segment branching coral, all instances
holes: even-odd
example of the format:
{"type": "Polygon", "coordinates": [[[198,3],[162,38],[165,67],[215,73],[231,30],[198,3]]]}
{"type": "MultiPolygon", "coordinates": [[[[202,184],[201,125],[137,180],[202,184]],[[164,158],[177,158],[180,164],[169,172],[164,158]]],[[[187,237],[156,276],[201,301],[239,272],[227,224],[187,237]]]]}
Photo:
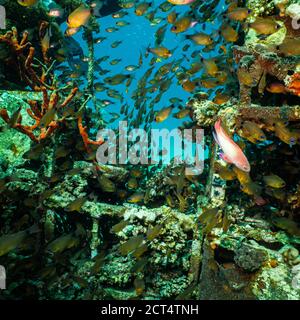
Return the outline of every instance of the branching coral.
{"type": "Polygon", "coordinates": [[[9,116],[6,109],[0,109],[0,115],[6,123],[10,124],[12,128],[14,128],[19,131],[27,135],[31,140],[35,142],[39,142],[44,139],[50,136],[60,125],[64,120],[64,118],[59,119],[55,119],[56,112],[60,109],[62,109],[68,105],[72,100],[79,88],[73,88],[69,96],[65,98],[63,102],[59,105],[59,95],[57,91],[53,91],[49,98],[46,88],[42,88],[43,94],[43,101],[40,107],[38,102],[33,100],[29,100],[30,109],[27,109],[27,112],[31,118],[35,120],[35,124],[31,126],[26,126],[21,123],[22,119],[19,116],[15,124],[9,116]],[[39,133],[37,136],[33,133],[39,128],[39,133]]]}
{"type": "MultiPolygon", "coordinates": [[[[65,121],[65,117],[58,114],[71,104],[75,96],[78,91],[77,87],[72,88],[68,96],[64,98],[59,93],[69,87],[57,88],[56,82],[53,75],[49,72],[52,66],[47,67],[49,60],[47,56],[47,45],[42,47],[42,51],[44,64],[40,63],[39,66],[35,66],[33,62],[35,58],[35,49],[28,40],[28,33],[24,32],[20,41],[18,33],[16,28],[11,28],[13,29],[0,37],[0,43],[3,42],[9,46],[12,54],[12,59],[7,63],[13,63],[15,68],[19,73],[20,79],[25,80],[26,84],[34,91],[42,92],[43,96],[42,104],[34,100],[29,100],[30,109],[27,109],[27,112],[31,118],[35,120],[34,124],[30,126],[22,125],[22,117],[16,113],[14,120],[13,116],[9,116],[6,109],[0,109],[0,117],[13,128],[27,135],[33,142],[40,142],[53,134],[61,125],[65,121]],[[63,100],[61,103],[61,97],[63,100]],[[38,131],[38,134],[34,133],[38,131]]],[[[89,151],[89,145],[99,145],[104,142],[102,140],[94,141],[88,138],[87,128],[82,125],[82,115],[78,115],[78,126],[79,132],[82,137],[86,150],[89,151]]],[[[47,22],[42,22],[40,26],[40,32],[41,42],[45,35],[45,31],[48,26],[47,22]]]]}
{"type": "MultiPolygon", "coordinates": [[[[34,66],[33,62],[35,53],[35,49],[28,40],[29,35],[27,31],[24,31],[20,41],[19,39],[20,37],[16,28],[14,26],[11,31],[6,32],[6,34],[0,36],[0,43],[6,43],[10,49],[11,53],[10,59],[6,62],[10,65],[18,72],[20,79],[24,81],[32,90],[37,91],[41,91],[43,86],[49,89],[55,89],[46,82],[47,70],[44,68],[42,68],[42,72],[39,73],[35,67],[40,70],[40,66],[34,66]]],[[[44,24],[42,24],[40,28],[44,28],[44,24]]]]}
{"type": "Polygon", "coordinates": [[[82,116],[79,116],[78,119],[78,126],[79,132],[83,140],[83,142],[87,151],[90,152],[89,145],[100,145],[105,141],[101,139],[100,139],[96,141],[89,139],[87,131],[87,127],[84,127],[82,123],[82,116]]]}

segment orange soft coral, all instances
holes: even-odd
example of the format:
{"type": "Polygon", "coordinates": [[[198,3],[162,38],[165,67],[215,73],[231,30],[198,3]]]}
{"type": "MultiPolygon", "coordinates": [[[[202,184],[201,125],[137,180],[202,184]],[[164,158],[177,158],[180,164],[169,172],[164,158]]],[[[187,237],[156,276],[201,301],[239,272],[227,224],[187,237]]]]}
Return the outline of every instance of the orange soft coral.
{"type": "Polygon", "coordinates": [[[79,132],[83,140],[84,145],[87,151],[87,152],[91,152],[90,151],[89,145],[99,145],[103,144],[104,141],[101,139],[97,141],[92,141],[94,140],[89,139],[87,131],[87,127],[84,127],[82,123],[82,116],[79,116],[78,119],[78,126],[79,132]]]}
{"type": "Polygon", "coordinates": [[[291,76],[288,82],[287,89],[289,92],[300,97],[300,73],[295,73],[295,74],[291,76]]]}
{"type": "MultiPolygon", "coordinates": [[[[16,68],[19,72],[20,76],[32,90],[42,92],[43,98],[42,103],[30,99],[27,103],[31,106],[26,111],[31,118],[35,120],[34,124],[30,126],[23,125],[21,115],[15,119],[9,115],[6,109],[0,109],[0,117],[11,127],[27,135],[33,142],[40,142],[53,134],[61,125],[65,120],[65,116],[59,117],[60,111],[68,106],[74,98],[78,90],[77,86],[71,90],[69,95],[61,100],[60,92],[68,88],[57,88],[54,78],[44,66],[34,66],[33,64],[35,49],[28,40],[28,33],[24,32],[19,42],[17,29],[13,27],[12,31],[8,31],[5,35],[0,35],[0,42],[5,43],[10,47],[12,54],[11,63],[14,63],[16,68]]],[[[89,145],[99,145],[103,143],[103,140],[95,141],[88,138],[87,128],[82,125],[82,115],[78,115],[78,128],[86,149],[89,153],[89,145]]],[[[39,32],[42,40],[48,27],[48,23],[42,21],[39,32]]],[[[46,50],[42,48],[44,63],[47,65],[49,61],[46,50]]]]}
{"type": "Polygon", "coordinates": [[[64,118],[58,119],[57,120],[55,116],[56,112],[65,107],[70,103],[75,96],[79,88],[73,88],[68,96],[67,96],[60,105],[60,99],[59,95],[57,91],[52,92],[49,98],[46,88],[42,87],[41,89],[43,93],[43,101],[41,105],[37,101],[29,100],[28,103],[31,107],[26,110],[30,117],[35,120],[35,123],[31,126],[22,125],[21,120],[22,122],[21,116],[17,122],[12,125],[11,122],[11,118],[8,114],[6,109],[0,109],[0,115],[4,121],[10,125],[13,128],[27,135],[32,141],[38,142],[50,136],[60,125],[64,120],[64,118]],[[44,126],[41,125],[41,121],[45,118],[47,114],[50,110],[54,110],[53,115],[53,119],[49,119],[48,123],[44,126]]]}
{"type": "MultiPolygon", "coordinates": [[[[22,37],[19,36],[17,29],[13,27],[11,31],[7,31],[4,35],[0,35],[0,43],[6,43],[10,49],[11,53],[11,57],[8,59],[7,63],[18,72],[20,80],[24,81],[32,90],[37,91],[41,91],[42,86],[48,89],[55,89],[50,84],[46,82],[45,78],[46,70],[42,66],[34,67],[32,62],[33,62],[35,51],[35,49],[28,40],[28,32],[26,31],[23,32],[22,37]]],[[[46,59],[45,63],[49,61],[46,59]]]]}

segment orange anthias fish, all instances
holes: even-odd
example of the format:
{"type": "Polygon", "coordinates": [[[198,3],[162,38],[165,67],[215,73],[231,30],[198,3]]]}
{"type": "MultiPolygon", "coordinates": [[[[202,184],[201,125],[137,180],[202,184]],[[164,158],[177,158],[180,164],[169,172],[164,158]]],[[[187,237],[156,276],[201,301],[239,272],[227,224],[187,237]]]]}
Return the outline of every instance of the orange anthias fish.
{"type": "Polygon", "coordinates": [[[195,0],[168,0],[168,2],[172,3],[170,4],[179,5],[185,5],[193,3],[195,0]]]}
{"type": "Polygon", "coordinates": [[[222,157],[226,162],[234,164],[238,168],[243,171],[248,172],[250,171],[250,165],[246,157],[241,149],[228,135],[222,127],[221,124],[221,120],[219,119],[215,124],[215,133],[213,134],[216,141],[222,150],[224,154],[223,153],[222,157]]]}

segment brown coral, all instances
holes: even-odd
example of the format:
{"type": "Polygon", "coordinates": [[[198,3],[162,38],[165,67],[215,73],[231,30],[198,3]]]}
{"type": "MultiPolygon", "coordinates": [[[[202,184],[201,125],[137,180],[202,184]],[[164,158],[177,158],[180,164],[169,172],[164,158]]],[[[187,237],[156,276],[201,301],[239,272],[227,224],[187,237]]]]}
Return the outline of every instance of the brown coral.
{"type": "MultiPolygon", "coordinates": [[[[270,75],[276,78],[280,81],[284,81],[289,77],[289,73],[293,71],[300,60],[294,57],[280,57],[277,53],[270,51],[268,47],[263,45],[258,45],[254,46],[247,46],[242,47],[236,46],[233,47],[233,52],[235,60],[238,65],[238,69],[240,89],[240,103],[247,105],[251,103],[251,92],[252,88],[259,87],[260,94],[264,91],[266,83],[266,75],[270,75]]],[[[290,90],[291,94],[295,94],[295,90],[290,90]]]]}
{"type": "Polygon", "coordinates": [[[47,70],[41,66],[34,66],[33,62],[35,53],[35,49],[28,40],[28,31],[24,31],[20,41],[19,36],[17,29],[13,27],[11,31],[6,32],[6,34],[0,36],[0,43],[6,43],[10,49],[11,53],[11,58],[7,62],[14,69],[18,72],[20,80],[24,81],[32,90],[37,91],[42,91],[42,87],[46,87],[48,89],[52,90],[55,88],[53,86],[46,82],[47,70]]]}
{"type": "Polygon", "coordinates": [[[87,127],[84,127],[82,123],[82,116],[79,116],[78,119],[78,126],[79,132],[83,140],[84,145],[88,153],[89,151],[90,153],[89,145],[99,145],[103,144],[104,140],[102,139],[96,140],[98,141],[94,141],[90,139],[89,139],[87,131],[87,127]]]}

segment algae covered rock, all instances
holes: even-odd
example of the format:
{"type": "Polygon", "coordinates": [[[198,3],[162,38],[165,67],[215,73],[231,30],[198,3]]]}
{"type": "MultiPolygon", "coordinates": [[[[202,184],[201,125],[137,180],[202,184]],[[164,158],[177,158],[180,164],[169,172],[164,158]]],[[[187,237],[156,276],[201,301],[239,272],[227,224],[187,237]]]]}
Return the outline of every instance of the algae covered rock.
{"type": "Polygon", "coordinates": [[[291,245],[287,245],[291,240],[287,235],[281,232],[271,232],[267,223],[262,224],[260,220],[252,219],[252,223],[248,217],[250,223],[246,224],[239,222],[225,233],[218,229],[213,230],[215,240],[204,244],[200,282],[199,286],[201,299],[258,300],[295,300],[300,298],[300,288],[292,283],[296,283],[298,274],[292,273],[293,263],[299,255],[298,251],[291,245]]]}
{"type": "MultiPolygon", "coordinates": [[[[0,146],[1,160],[0,167],[0,178],[6,175],[11,174],[13,167],[18,166],[24,163],[23,154],[29,150],[31,145],[31,141],[29,137],[11,128],[5,123],[0,116],[0,126],[1,130],[0,137],[0,146]]],[[[24,92],[12,91],[0,91],[0,109],[7,109],[8,113],[11,115],[16,112],[21,108],[20,113],[22,117],[23,121],[25,125],[31,125],[35,122],[32,118],[31,119],[26,111],[29,106],[25,101],[26,98],[32,98],[32,94],[24,92]]]]}
{"type": "Polygon", "coordinates": [[[242,268],[246,271],[252,272],[258,270],[263,264],[267,259],[267,253],[260,248],[254,245],[243,243],[240,248],[236,250],[234,259],[237,265],[242,268]]]}

